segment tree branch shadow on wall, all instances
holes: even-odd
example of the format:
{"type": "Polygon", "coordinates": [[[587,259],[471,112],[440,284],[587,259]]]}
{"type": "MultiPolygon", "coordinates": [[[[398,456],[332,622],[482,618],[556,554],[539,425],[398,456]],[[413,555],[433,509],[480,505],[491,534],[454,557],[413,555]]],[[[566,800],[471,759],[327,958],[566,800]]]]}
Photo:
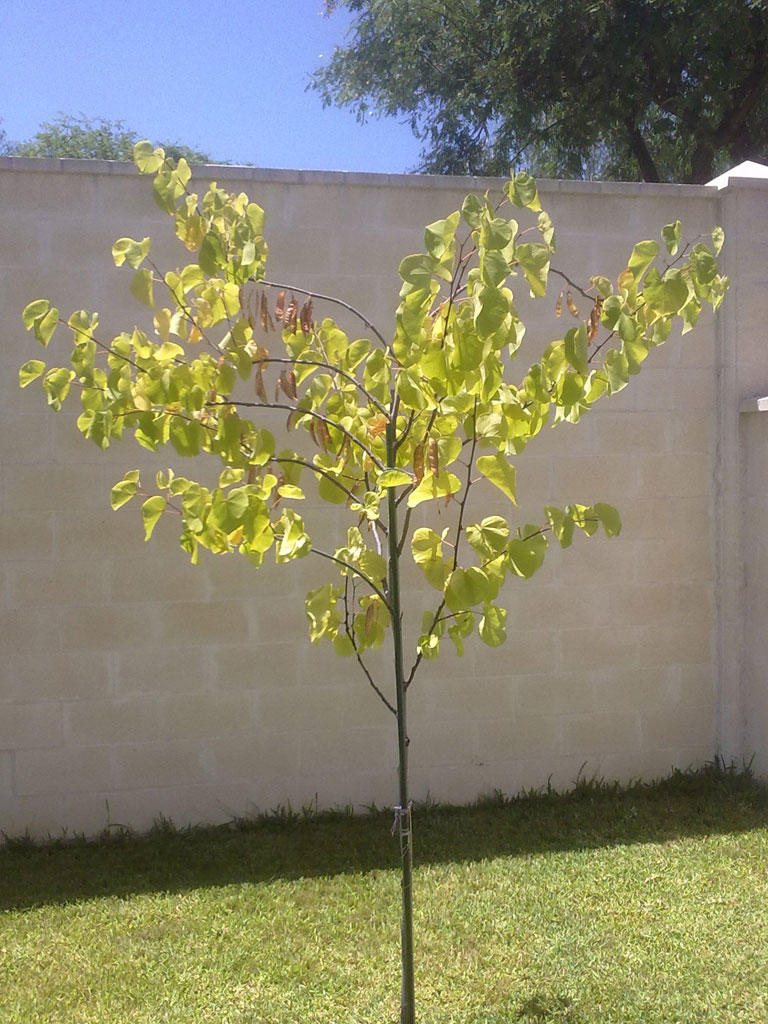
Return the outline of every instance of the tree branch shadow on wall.
{"type": "MultiPolygon", "coordinates": [[[[312,814],[279,809],[271,814],[222,826],[177,829],[165,820],[144,836],[122,831],[93,840],[61,838],[40,846],[25,838],[9,840],[0,852],[0,910],[18,909],[104,897],[153,892],[179,892],[204,887],[395,869],[398,863],[398,843],[388,834],[392,811],[375,809],[360,817],[346,811],[312,814]]],[[[768,826],[768,784],[755,780],[748,768],[725,767],[716,762],[696,771],[678,772],[663,780],[624,787],[583,780],[565,794],[551,790],[509,799],[498,794],[465,808],[425,804],[415,814],[416,864],[468,862],[504,856],[520,856],[639,843],[670,842],[687,837],[737,833],[768,826]]],[[[526,1020],[536,1021],[532,1002],[526,1020]]]]}

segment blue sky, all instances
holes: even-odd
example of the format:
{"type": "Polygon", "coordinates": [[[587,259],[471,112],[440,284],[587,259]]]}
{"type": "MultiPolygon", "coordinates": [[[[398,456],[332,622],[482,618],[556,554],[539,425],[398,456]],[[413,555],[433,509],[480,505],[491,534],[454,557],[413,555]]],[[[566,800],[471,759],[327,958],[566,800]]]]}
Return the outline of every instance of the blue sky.
{"type": "Polygon", "coordinates": [[[343,38],[349,20],[344,11],[325,19],[320,0],[53,0],[0,0],[0,116],[9,139],[20,141],[32,136],[42,121],[51,121],[61,112],[123,121],[142,136],[182,142],[222,159],[268,167],[393,172],[402,172],[416,165],[419,147],[407,126],[391,119],[360,125],[349,111],[323,110],[317,94],[305,91],[308,76],[343,38]]]}

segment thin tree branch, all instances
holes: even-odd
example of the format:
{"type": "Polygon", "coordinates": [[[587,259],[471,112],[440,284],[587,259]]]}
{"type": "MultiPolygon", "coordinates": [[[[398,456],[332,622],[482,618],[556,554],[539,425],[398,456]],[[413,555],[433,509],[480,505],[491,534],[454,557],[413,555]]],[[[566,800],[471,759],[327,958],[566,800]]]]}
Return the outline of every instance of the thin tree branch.
{"type": "Polygon", "coordinates": [[[361,441],[337,422],[311,409],[305,409],[284,403],[257,402],[229,399],[213,402],[207,402],[205,407],[229,406],[247,408],[267,408],[282,409],[310,416],[322,421],[341,432],[369,456],[379,470],[383,473],[387,468],[377,457],[365,443],[361,441]]]}
{"type": "Polygon", "coordinates": [[[348,570],[363,580],[381,599],[388,611],[392,614],[391,608],[385,594],[368,576],[359,569],[350,563],[318,548],[311,547],[310,552],[331,561],[339,565],[348,570]]]}
{"type": "Polygon", "coordinates": [[[373,323],[359,310],[343,300],[333,296],[329,296],[288,284],[283,284],[270,281],[251,278],[253,283],[267,287],[276,288],[286,291],[290,291],[305,295],[309,298],[336,304],[346,309],[361,320],[374,334],[386,350],[391,355],[391,347],[373,323]]]}
{"type": "Polygon", "coordinates": [[[258,364],[274,363],[281,364],[314,366],[320,368],[325,368],[340,375],[358,388],[365,396],[385,417],[389,418],[389,412],[386,407],[377,400],[355,377],[331,363],[318,360],[295,359],[287,357],[269,357],[259,358],[253,361],[258,364]]]}
{"type": "Polygon", "coordinates": [[[345,578],[345,586],[343,598],[345,611],[344,620],[344,625],[346,634],[349,639],[357,659],[358,663],[372,688],[391,713],[397,717],[397,711],[395,707],[386,697],[381,690],[376,684],[369,670],[363,660],[355,639],[353,626],[350,626],[350,613],[348,601],[348,589],[349,577],[345,578]]]}

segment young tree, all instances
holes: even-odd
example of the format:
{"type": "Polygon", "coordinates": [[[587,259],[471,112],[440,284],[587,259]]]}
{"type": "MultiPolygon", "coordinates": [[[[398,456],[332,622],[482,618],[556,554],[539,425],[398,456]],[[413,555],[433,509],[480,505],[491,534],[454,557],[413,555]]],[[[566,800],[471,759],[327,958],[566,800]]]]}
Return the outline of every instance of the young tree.
{"type": "MultiPolygon", "coordinates": [[[[709,240],[683,245],[679,221],[663,228],[664,258],[656,241],[639,241],[616,282],[599,275],[582,287],[551,266],[556,234],[530,175],[521,172],[505,185],[501,200],[470,194],[459,210],[425,228],[425,253],[407,256],[400,265],[402,287],[391,340],[346,301],[267,279],[263,211],[244,194],[231,194],[213,184],[202,198],[188,190],[190,169],[144,141],[135,147],[138,170],[154,176],[154,195],[194,260],[178,270],[163,270],[153,262],[150,239],[119,239],[113,249],[114,263],[132,268],[131,291],[153,314],[153,331],[134,327],[109,341],[98,336],[98,315],[81,309],[65,320],[75,346],[67,363],[51,366],[32,358],[19,371],[22,387],[39,378],[52,408],[58,411],[72,392],[80,397],[79,429],[103,450],[130,433],[151,452],[169,446],[181,457],[209,455],[221,470],[213,481],[162,471],[150,482],[132,470],[111,490],[114,509],[138,495],[147,539],[167,509],[179,514],[181,545],[196,563],[203,548],[217,554],[241,553],[257,568],[271,552],[278,564],[316,555],[332,564],[337,576],[306,595],[311,642],[330,642],[340,655],[356,658],[369,683],[397,720],[400,788],[395,820],[402,851],[402,1023],[414,1022],[411,807],[408,785],[407,692],[423,660],[436,657],[447,638],[460,656],[472,632],[491,647],[505,642],[506,611],[500,596],[506,577],[529,578],[542,566],[551,538],[568,548],[576,532],[618,534],[619,513],[606,503],[547,506],[536,523],[512,524],[517,489],[511,457],[519,456],[545,425],[578,421],[596,402],[623,389],[652,350],[665,342],[676,316],[688,332],[706,302],[717,308],[728,285],[716,266],[724,234],[716,227],[709,240]],[[533,296],[544,297],[552,273],[563,282],[575,324],[545,348],[540,359],[515,378],[511,366],[525,331],[514,304],[509,278],[521,275],[533,296]],[[299,509],[307,487],[315,487],[321,499],[348,508],[351,523],[340,545],[329,551],[315,547],[299,509]],[[401,608],[401,561],[413,561],[435,595],[425,608],[401,608]],[[496,489],[505,511],[474,521],[469,513],[469,493],[481,480],[496,489]],[[366,661],[367,651],[382,646],[391,629],[394,671],[391,686],[375,680],[366,661]],[[259,418],[272,409],[287,413],[286,430],[302,430],[305,443],[282,447],[259,418]],[[363,325],[364,337],[350,339],[330,317],[314,318],[318,306],[343,308],[363,325]],[[421,618],[421,633],[414,651],[404,650],[403,619],[421,618]],[[412,525],[413,509],[436,511],[441,510],[440,527],[412,525]],[[574,305],[573,292],[589,305],[584,320],[574,305]],[[533,221],[521,230],[517,216],[533,221]]],[[[23,311],[24,324],[45,347],[63,319],[47,300],[36,300],[23,311]]]]}
{"type": "Polygon", "coordinates": [[[707,181],[727,165],[768,156],[768,13],[762,0],[493,0],[391,0],[326,0],[326,9],[347,8],[353,18],[347,45],[338,47],[312,80],[325,102],[354,108],[362,118],[368,113],[407,116],[417,137],[425,143],[420,169],[430,173],[505,174],[511,162],[536,167],[536,172],[556,177],[608,177],[652,181],[707,181]]]}

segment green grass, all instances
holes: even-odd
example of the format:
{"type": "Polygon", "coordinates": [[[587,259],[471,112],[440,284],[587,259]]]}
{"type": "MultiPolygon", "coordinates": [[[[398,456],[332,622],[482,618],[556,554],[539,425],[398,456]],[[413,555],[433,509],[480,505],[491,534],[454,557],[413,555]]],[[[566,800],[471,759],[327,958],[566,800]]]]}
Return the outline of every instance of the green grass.
{"type": "MultiPolygon", "coordinates": [[[[626,790],[586,783],[567,795],[548,793],[512,801],[492,800],[468,809],[422,808],[416,816],[416,941],[419,1024],[764,1024],[768,1019],[768,791],[744,773],[713,768],[626,790]]],[[[4,1024],[380,1024],[397,1021],[399,884],[397,841],[388,834],[391,817],[379,812],[363,818],[279,816],[233,827],[176,831],[166,825],[143,837],[120,835],[100,842],[10,843],[0,853],[0,1021],[4,1024]]]]}

